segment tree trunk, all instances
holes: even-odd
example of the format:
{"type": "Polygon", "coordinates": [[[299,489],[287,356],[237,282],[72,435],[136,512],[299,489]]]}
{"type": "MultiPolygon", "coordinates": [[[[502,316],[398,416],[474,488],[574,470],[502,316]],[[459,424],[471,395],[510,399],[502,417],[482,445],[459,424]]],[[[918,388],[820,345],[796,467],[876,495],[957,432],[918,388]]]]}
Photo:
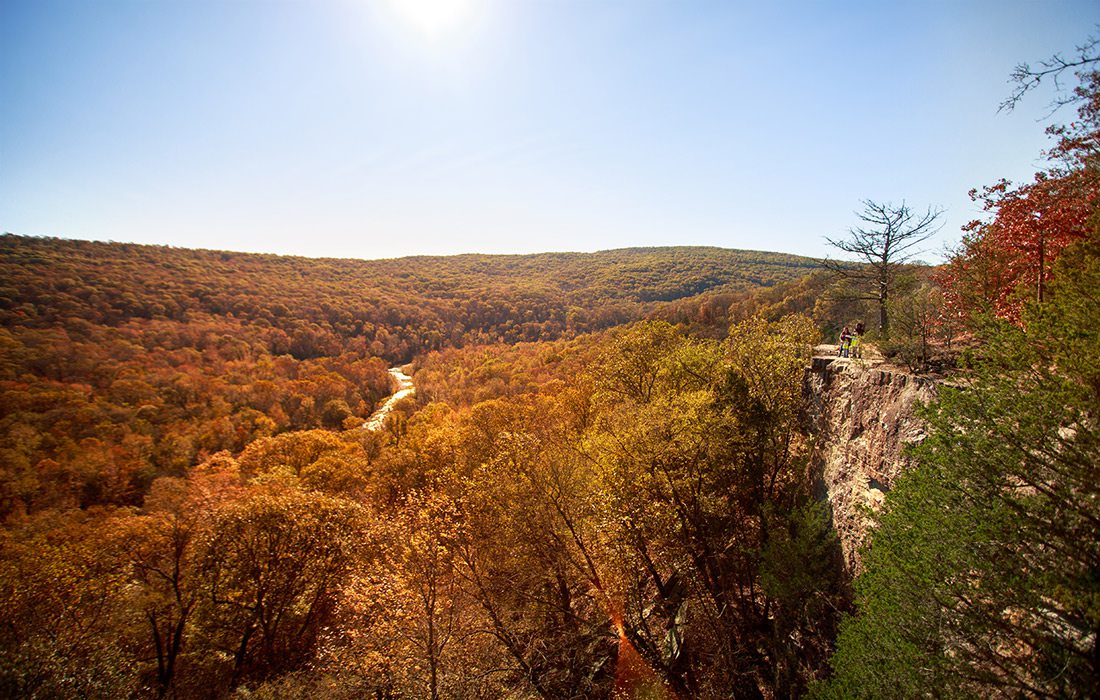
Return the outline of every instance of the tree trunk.
{"type": "Polygon", "coordinates": [[[887,308],[888,302],[888,290],[884,287],[880,290],[879,301],[880,333],[883,339],[889,338],[889,333],[888,312],[887,308]]]}

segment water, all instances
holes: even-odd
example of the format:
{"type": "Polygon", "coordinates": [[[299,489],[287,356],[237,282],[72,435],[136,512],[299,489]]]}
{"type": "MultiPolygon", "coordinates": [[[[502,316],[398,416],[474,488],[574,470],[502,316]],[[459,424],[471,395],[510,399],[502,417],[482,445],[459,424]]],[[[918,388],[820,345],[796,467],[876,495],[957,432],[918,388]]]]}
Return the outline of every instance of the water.
{"type": "Polygon", "coordinates": [[[397,386],[396,390],[385,402],[381,407],[374,412],[363,426],[366,430],[375,431],[382,429],[386,418],[393,410],[399,401],[415,394],[415,388],[412,378],[404,372],[401,367],[394,367],[389,369],[390,375],[396,380],[397,386]]]}

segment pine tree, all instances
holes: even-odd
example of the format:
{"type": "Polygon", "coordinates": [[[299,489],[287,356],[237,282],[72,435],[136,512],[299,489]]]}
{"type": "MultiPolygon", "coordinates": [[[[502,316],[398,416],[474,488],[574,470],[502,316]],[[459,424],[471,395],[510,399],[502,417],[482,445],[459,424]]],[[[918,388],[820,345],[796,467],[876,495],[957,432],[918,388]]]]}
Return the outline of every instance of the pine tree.
{"type": "Polygon", "coordinates": [[[945,389],[939,403],[928,410],[929,437],[917,451],[919,466],[902,479],[888,499],[866,559],[866,570],[856,582],[859,615],[844,622],[833,663],[835,676],[828,685],[814,689],[818,697],[966,697],[973,696],[1090,697],[1100,684],[1100,350],[1100,230],[1060,257],[1048,302],[1025,311],[1022,327],[995,320],[986,329],[972,384],[963,390],[945,389]]]}

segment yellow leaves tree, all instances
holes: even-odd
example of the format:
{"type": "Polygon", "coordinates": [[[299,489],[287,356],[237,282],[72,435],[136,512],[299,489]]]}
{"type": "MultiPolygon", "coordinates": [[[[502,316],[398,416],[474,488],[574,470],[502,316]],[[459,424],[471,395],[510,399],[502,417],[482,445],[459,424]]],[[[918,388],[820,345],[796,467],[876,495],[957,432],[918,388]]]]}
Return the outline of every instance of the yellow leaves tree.
{"type": "Polygon", "coordinates": [[[594,368],[603,387],[594,428],[586,434],[586,450],[599,469],[604,531],[618,555],[614,567],[622,592],[624,634],[647,662],[679,692],[703,696],[731,691],[744,697],[797,690],[798,679],[777,679],[774,670],[787,651],[771,627],[777,605],[763,585],[760,566],[773,532],[784,527],[793,510],[810,498],[802,468],[805,446],[798,429],[802,376],[816,332],[808,318],[788,317],[772,324],[756,317],[732,327],[725,343],[688,338],[664,323],[639,324],[615,338],[611,351],[634,360],[622,364],[613,357],[594,368]]]}
{"type": "Polygon", "coordinates": [[[312,492],[303,492],[275,484],[257,489],[216,513],[209,535],[201,542],[202,635],[206,644],[222,653],[211,660],[215,673],[227,674],[230,687],[246,680],[261,680],[299,667],[311,658],[323,628],[332,618],[335,604],[353,566],[365,555],[370,541],[369,520],[363,507],[352,502],[312,492]]]}
{"type": "Polygon", "coordinates": [[[75,512],[33,522],[19,530],[0,533],[0,608],[4,613],[4,624],[0,626],[0,695],[11,697],[66,697],[107,698],[126,697],[137,691],[136,663],[117,634],[131,615],[125,604],[126,570],[119,555],[121,540],[111,511],[75,512]]]}
{"type": "Polygon", "coordinates": [[[342,620],[354,629],[334,656],[334,664],[353,664],[363,692],[411,698],[476,697],[469,682],[485,669],[476,656],[469,653],[473,630],[469,599],[463,595],[455,566],[455,540],[460,527],[458,509],[449,495],[438,491],[412,493],[379,524],[379,557],[363,569],[344,597],[342,620]]]}
{"type": "Polygon", "coordinates": [[[277,436],[255,440],[242,452],[238,460],[242,471],[249,475],[282,471],[286,472],[296,477],[301,475],[303,469],[311,465],[327,453],[337,452],[347,448],[347,444],[337,435],[328,431],[311,430],[284,433],[277,436]]]}
{"type": "Polygon", "coordinates": [[[124,518],[118,525],[126,533],[122,557],[128,565],[132,583],[128,606],[141,620],[136,626],[144,630],[145,634],[134,632],[136,646],[142,650],[142,658],[155,658],[155,696],[161,699],[173,691],[184,656],[184,647],[199,593],[194,577],[195,542],[201,535],[210,510],[201,502],[201,491],[190,489],[186,479],[163,478],[155,482],[145,503],[145,513],[124,518]]]}

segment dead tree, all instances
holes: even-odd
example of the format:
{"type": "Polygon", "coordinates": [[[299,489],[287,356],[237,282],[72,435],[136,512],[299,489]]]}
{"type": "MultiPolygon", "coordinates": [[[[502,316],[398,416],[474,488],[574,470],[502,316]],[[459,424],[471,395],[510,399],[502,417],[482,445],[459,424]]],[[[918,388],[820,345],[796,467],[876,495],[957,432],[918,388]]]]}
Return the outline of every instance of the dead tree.
{"type": "Polygon", "coordinates": [[[879,329],[884,338],[889,336],[888,304],[898,276],[906,264],[921,251],[916,247],[937,232],[942,209],[930,207],[922,214],[914,213],[903,200],[900,206],[863,199],[864,210],[855,214],[863,224],[849,229],[847,238],[840,239],[825,238],[830,245],[856,258],[855,262],[825,259],[823,265],[849,281],[857,291],[857,298],[876,301],[879,309],[879,329]]]}

